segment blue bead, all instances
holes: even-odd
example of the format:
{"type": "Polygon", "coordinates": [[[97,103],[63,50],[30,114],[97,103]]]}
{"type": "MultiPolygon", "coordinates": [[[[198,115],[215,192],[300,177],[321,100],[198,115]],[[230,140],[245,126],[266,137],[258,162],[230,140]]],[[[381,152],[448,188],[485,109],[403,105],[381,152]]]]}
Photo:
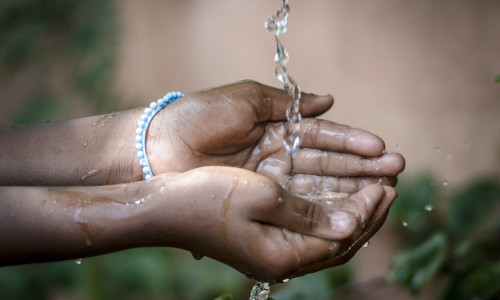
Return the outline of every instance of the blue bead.
{"type": "Polygon", "coordinates": [[[143,167],[147,166],[147,160],[144,158],[143,157],[140,161],[140,163],[143,167]]]}
{"type": "Polygon", "coordinates": [[[147,167],[143,167],[142,171],[143,169],[143,173],[147,174],[151,172],[151,170],[147,167]]]}
{"type": "Polygon", "coordinates": [[[145,121],[143,122],[147,121],[148,117],[146,114],[142,114],[140,118],[140,120],[145,121]]]}
{"type": "Polygon", "coordinates": [[[150,108],[146,108],[144,111],[147,116],[148,114],[148,116],[152,114],[152,110],[150,108]]]}
{"type": "Polygon", "coordinates": [[[166,106],[166,101],[163,99],[159,99],[158,102],[158,106],[159,104],[160,108],[164,108],[162,107],[166,106]]]}
{"type": "Polygon", "coordinates": [[[138,158],[142,159],[142,158],[146,157],[145,156],[143,151],[138,151],[137,154],[138,158]]]}
{"type": "Polygon", "coordinates": [[[158,104],[156,102],[152,102],[150,105],[150,107],[152,110],[156,110],[158,108],[158,104]]]}
{"type": "Polygon", "coordinates": [[[145,126],[145,122],[141,120],[138,122],[138,127],[140,128],[144,128],[145,126]]]}
{"type": "Polygon", "coordinates": [[[145,176],[145,180],[148,181],[152,179],[152,175],[150,174],[146,174],[145,176]]]}
{"type": "Polygon", "coordinates": [[[140,135],[136,135],[135,140],[137,143],[143,142],[142,141],[142,137],[140,135]]]}
{"type": "Polygon", "coordinates": [[[137,134],[140,135],[141,135],[143,131],[142,128],[137,128],[136,131],[137,134]]]}
{"type": "Polygon", "coordinates": [[[143,149],[143,147],[141,143],[136,143],[136,148],[138,151],[142,151],[143,149]]]}

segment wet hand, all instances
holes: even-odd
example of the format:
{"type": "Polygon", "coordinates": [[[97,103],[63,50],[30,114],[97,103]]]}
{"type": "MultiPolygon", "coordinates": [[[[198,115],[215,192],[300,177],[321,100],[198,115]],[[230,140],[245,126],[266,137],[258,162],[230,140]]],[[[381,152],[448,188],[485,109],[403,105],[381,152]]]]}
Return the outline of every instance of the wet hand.
{"type": "Polygon", "coordinates": [[[393,186],[396,182],[396,175],[404,169],[404,160],[398,153],[383,153],[384,143],[381,139],[371,133],[344,125],[306,117],[314,117],[327,111],[334,102],[331,96],[320,96],[302,93],[301,109],[305,133],[301,149],[293,159],[283,147],[284,125],[289,98],[284,91],[250,81],[246,81],[186,95],[180,100],[169,105],[156,116],[149,129],[147,145],[148,153],[153,173],[180,172],[203,166],[227,166],[240,167],[269,176],[292,191],[302,194],[324,192],[326,187],[335,192],[354,192],[367,185],[378,182],[393,186]]]}
{"type": "Polygon", "coordinates": [[[267,177],[243,169],[223,167],[204,167],[173,176],[166,177],[161,175],[154,178],[151,184],[155,191],[163,190],[155,185],[167,183],[176,187],[168,193],[176,195],[173,201],[156,201],[160,206],[153,210],[149,219],[155,226],[154,230],[160,245],[178,247],[193,252],[195,257],[207,256],[229,265],[246,275],[261,281],[274,282],[316,271],[337,264],[344,263],[346,258],[354,252],[377,230],[396,195],[393,188],[376,184],[368,186],[356,193],[350,194],[329,193],[305,199],[291,194],[267,177]],[[166,232],[170,242],[166,245],[161,243],[166,235],[160,232],[166,232]],[[374,214],[379,218],[373,219],[374,214]]]}

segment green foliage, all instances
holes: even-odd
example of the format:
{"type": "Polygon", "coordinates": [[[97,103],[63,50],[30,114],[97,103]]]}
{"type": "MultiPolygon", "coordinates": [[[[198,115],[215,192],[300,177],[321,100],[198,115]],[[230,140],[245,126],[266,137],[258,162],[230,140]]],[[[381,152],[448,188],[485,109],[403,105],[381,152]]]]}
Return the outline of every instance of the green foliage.
{"type": "Polygon", "coordinates": [[[500,184],[497,179],[480,178],[474,180],[447,198],[440,194],[433,180],[428,177],[422,177],[411,183],[403,183],[398,187],[399,197],[390,218],[400,224],[402,219],[408,218],[408,229],[400,226],[401,238],[406,249],[396,257],[394,265],[389,277],[393,281],[407,288],[416,294],[435,278],[446,278],[448,285],[445,289],[444,299],[496,299],[500,294],[498,283],[500,279],[500,229],[500,184]],[[419,209],[423,203],[437,203],[436,199],[448,205],[440,211],[426,214],[412,212],[413,209],[419,209]]]}
{"type": "Polygon", "coordinates": [[[476,180],[452,197],[445,225],[451,234],[456,237],[462,236],[466,235],[478,227],[484,222],[495,218],[494,212],[494,208],[499,206],[500,190],[498,183],[492,180],[476,180]]]}
{"type": "MultiPolygon", "coordinates": [[[[27,99],[21,99],[23,104],[15,114],[23,115],[22,123],[31,123],[38,122],[40,117],[49,120],[58,120],[63,118],[65,104],[82,98],[95,114],[107,112],[118,109],[117,102],[110,89],[113,74],[118,33],[113,3],[108,0],[79,0],[75,1],[59,0],[47,1],[13,0],[0,1],[0,64],[0,78],[5,79],[27,68],[30,69],[30,88],[25,91],[27,99]],[[35,102],[42,111],[36,115],[33,108],[29,106],[34,98],[41,98],[35,102]],[[35,116],[32,120],[26,117],[31,115],[35,116]]],[[[15,117],[7,122],[18,123],[19,118],[15,117]]],[[[18,89],[25,89],[24,85],[18,89]]]]}
{"type": "Polygon", "coordinates": [[[419,292],[436,274],[442,266],[446,258],[447,239],[445,233],[439,232],[416,248],[400,254],[396,257],[394,266],[389,279],[407,287],[414,293],[419,292]]]}
{"type": "Polygon", "coordinates": [[[410,243],[420,242],[428,237],[435,227],[435,221],[432,217],[431,213],[425,209],[427,205],[434,208],[438,194],[436,182],[431,176],[425,175],[412,182],[399,182],[397,188],[398,194],[398,198],[393,205],[390,212],[391,219],[400,224],[404,223],[411,234],[406,236],[404,243],[410,243]]]}
{"type": "Polygon", "coordinates": [[[495,79],[496,82],[500,82],[500,75],[497,75],[495,79]]]}
{"type": "Polygon", "coordinates": [[[25,124],[29,123],[42,122],[50,120],[57,120],[60,116],[64,114],[64,108],[59,101],[56,100],[54,96],[49,95],[45,94],[34,94],[31,98],[26,101],[25,108],[13,116],[12,123],[15,124],[25,124]]]}
{"type": "Polygon", "coordinates": [[[248,296],[249,292],[244,284],[246,279],[236,271],[222,264],[206,258],[196,262],[190,255],[176,250],[160,248],[130,250],[92,258],[85,258],[79,266],[72,261],[28,265],[0,268],[0,299],[53,299],[55,294],[67,294],[74,298],[102,300],[141,298],[194,299],[212,299],[225,292],[236,295],[239,300],[243,295],[248,296]]]}
{"type": "Polygon", "coordinates": [[[273,289],[282,288],[276,292],[271,291],[273,298],[277,300],[307,300],[312,299],[321,300],[332,299],[339,287],[343,286],[349,282],[351,275],[351,264],[349,263],[343,265],[328,269],[301,277],[292,279],[285,284],[278,287],[273,286],[273,289]]]}

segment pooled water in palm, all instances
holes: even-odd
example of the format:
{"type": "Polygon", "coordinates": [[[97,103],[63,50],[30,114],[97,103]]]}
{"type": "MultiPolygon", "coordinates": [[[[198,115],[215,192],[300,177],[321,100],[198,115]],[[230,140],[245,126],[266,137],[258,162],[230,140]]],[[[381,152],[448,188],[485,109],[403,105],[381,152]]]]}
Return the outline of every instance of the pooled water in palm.
{"type": "Polygon", "coordinates": [[[288,72],[286,64],[287,64],[289,57],[288,53],[279,38],[279,35],[287,31],[289,8],[288,0],[284,0],[283,5],[277,12],[266,21],[265,28],[274,35],[277,49],[274,59],[275,63],[276,63],[275,72],[276,77],[283,83],[284,89],[289,95],[291,99],[290,104],[287,110],[286,135],[284,139],[284,144],[288,152],[293,156],[300,145],[302,136],[302,125],[301,123],[302,117],[299,110],[300,104],[301,92],[300,88],[288,72]]]}

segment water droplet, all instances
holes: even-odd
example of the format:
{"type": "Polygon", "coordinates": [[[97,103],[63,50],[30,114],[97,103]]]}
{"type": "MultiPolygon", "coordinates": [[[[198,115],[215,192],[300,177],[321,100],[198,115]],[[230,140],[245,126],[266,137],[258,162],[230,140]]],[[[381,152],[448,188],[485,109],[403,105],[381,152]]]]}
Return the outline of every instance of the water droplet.
{"type": "Polygon", "coordinates": [[[448,154],[446,158],[448,162],[449,161],[452,161],[453,159],[453,155],[452,154],[448,154]]]}
{"type": "Polygon", "coordinates": [[[428,205],[425,205],[424,209],[429,212],[431,212],[434,208],[435,207],[431,204],[426,204],[428,205]]]}
{"type": "Polygon", "coordinates": [[[84,182],[89,178],[93,176],[97,175],[103,171],[100,169],[95,169],[90,171],[85,175],[80,178],[81,183],[82,182],[84,182]]]}
{"type": "Polygon", "coordinates": [[[285,283],[289,281],[288,277],[287,279],[283,279],[282,282],[285,283]]]}
{"type": "Polygon", "coordinates": [[[199,260],[200,260],[204,257],[201,253],[193,251],[194,252],[191,252],[192,255],[194,259],[199,260]]]}
{"type": "Polygon", "coordinates": [[[365,248],[369,246],[369,241],[368,241],[364,243],[362,247],[365,248]]]}
{"type": "Polygon", "coordinates": [[[441,147],[437,146],[436,145],[435,150],[438,154],[440,152],[440,148],[441,147]]]}
{"type": "Polygon", "coordinates": [[[80,265],[82,262],[82,258],[78,258],[80,259],[76,259],[75,262],[74,260],[75,264],[80,265]]]}
{"type": "Polygon", "coordinates": [[[395,147],[396,150],[400,149],[401,146],[398,144],[396,144],[395,147]]]}
{"type": "Polygon", "coordinates": [[[407,227],[408,225],[408,223],[404,220],[403,219],[402,224],[403,227],[407,227]]]}
{"type": "Polygon", "coordinates": [[[448,186],[449,182],[446,180],[445,179],[442,183],[443,186],[448,186]]]}

